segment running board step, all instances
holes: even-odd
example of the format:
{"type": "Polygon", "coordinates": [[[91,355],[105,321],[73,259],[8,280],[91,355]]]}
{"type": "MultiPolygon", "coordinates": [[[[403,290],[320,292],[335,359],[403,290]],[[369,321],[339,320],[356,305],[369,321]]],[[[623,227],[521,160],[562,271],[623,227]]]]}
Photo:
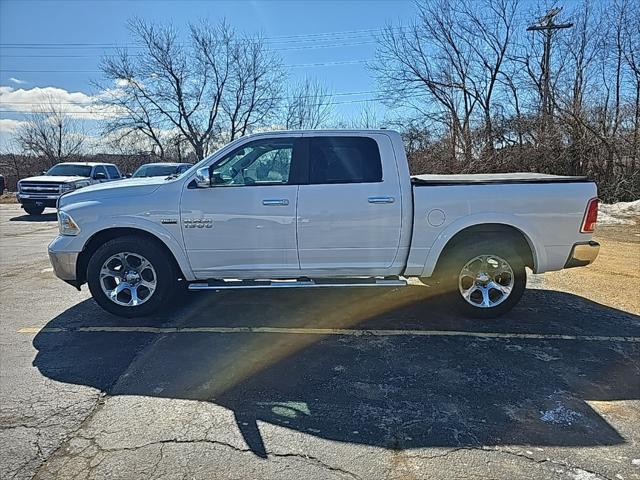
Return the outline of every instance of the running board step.
{"type": "Polygon", "coordinates": [[[407,285],[407,281],[402,279],[390,279],[377,278],[373,279],[318,279],[314,280],[310,279],[286,280],[210,280],[206,282],[196,282],[189,285],[189,290],[212,290],[235,289],[285,288],[307,288],[330,287],[401,287],[407,285]]]}

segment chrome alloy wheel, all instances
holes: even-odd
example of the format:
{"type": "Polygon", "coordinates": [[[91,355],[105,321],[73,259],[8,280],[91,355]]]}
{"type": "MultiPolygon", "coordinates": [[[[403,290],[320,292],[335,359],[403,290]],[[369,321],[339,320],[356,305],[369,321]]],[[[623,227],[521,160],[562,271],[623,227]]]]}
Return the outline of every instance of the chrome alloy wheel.
{"type": "Polygon", "coordinates": [[[483,308],[491,308],[500,304],[508,298],[514,288],[514,273],[508,262],[502,258],[495,255],[479,255],[467,262],[459,274],[459,290],[465,300],[474,307],[483,308]]]}
{"type": "Polygon", "coordinates": [[[155,269],[145,257],[136,253],[122,252],[109,257],[103,264],[100,271],[100,284],[105,295],[114,303],[121,306],[139,306],[151,298],[157,286],[157,277],[155,269]]]}

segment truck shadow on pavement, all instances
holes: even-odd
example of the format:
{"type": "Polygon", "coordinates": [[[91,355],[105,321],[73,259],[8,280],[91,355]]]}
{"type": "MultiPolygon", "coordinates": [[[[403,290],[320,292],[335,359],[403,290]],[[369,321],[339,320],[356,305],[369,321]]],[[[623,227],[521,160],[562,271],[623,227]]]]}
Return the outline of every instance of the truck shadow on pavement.
{"type": "Polygon", "coordinates": [[[35,215],[25,214],[10,218],[9,220],[13,222],[29,222],[33,223],[44,222],[57,222],[57,215],[55,211],[50,213],[44,213],[39,215],[35,215]]]}
{"type": "Polygon", "coordinates": [[[195,295],[183,307],[155,318],[123,320],[103,312],[92,300],[83,301],[49,322],[33,341],[38,352],[34,364],[44,376],[57,381],[92,386],[112,395],[136,395],[212,402],[232,410],[244,439],[256,456],[268,455],[257,421],[263,421],[332,440],[402,449],[436,446],[523,445],[591,446],[624,443],[624,438],[601,416],[598,402],[640,399],[640,318],[567,293],[528,289],[521,303],[507,317],[486,323],[449,315],[444,303],[425,297],[424,288],[412,287],[394,291],[371,289],[336,290],[227,292],[195,295]],[[499,333],[516,333],[506,339],[499,333]]]}

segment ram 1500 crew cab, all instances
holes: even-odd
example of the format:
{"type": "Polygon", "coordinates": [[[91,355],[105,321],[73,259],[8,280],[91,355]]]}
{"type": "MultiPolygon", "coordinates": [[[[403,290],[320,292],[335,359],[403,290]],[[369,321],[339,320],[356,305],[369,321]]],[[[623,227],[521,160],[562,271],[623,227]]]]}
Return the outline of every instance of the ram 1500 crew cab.
{"type": "Polygon", "coordinates": [[[526,288],[526,266],[537,272],[587,265],[595,259],[600,245],[591,240],[597,213],[596,185],[583,178],[533,174],[465,175],[410,175],[400,134],[390,131],[359,130],[355,131],[307,131],[262,133],[237,139],[180,175],[90,186],[60,197],[58,214],[60,234],[49,246],[49,255],[57,276],[78,288],[86,282],[95,300],[108,311],[123,316],[145,316],[168,304],[185,283],[190,289],[277,288],[336,286],[397,286],[406,284],[406,277],[418,277],[437,284],[451,299],[451,305],[465,314],[484,318],[497,316],[511,309],[526,288]]]}

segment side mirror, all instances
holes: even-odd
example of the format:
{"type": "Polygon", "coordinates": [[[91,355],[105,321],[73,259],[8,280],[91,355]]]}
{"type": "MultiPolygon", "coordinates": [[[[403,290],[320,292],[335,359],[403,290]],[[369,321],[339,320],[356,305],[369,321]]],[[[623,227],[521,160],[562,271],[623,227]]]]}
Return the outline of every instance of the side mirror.
{"type": "Polygon", "coordinates": [[[94,174],[94,179],[99,180],[106,180],[107,178],[106,174],[102,172],[99,172],[94,174]]]}
{"type": "Polygon", "coordinates": [[[125,173],[125,178],[130,178],[132,177],[132,173],[127,173],[126,175],[125,173]]]}
{"type": "Polygon", "coordinates": [[[207,188],[211,187],[210,167],[204,167],[197,170],[195,180],[197,188],[207,188]]]}

